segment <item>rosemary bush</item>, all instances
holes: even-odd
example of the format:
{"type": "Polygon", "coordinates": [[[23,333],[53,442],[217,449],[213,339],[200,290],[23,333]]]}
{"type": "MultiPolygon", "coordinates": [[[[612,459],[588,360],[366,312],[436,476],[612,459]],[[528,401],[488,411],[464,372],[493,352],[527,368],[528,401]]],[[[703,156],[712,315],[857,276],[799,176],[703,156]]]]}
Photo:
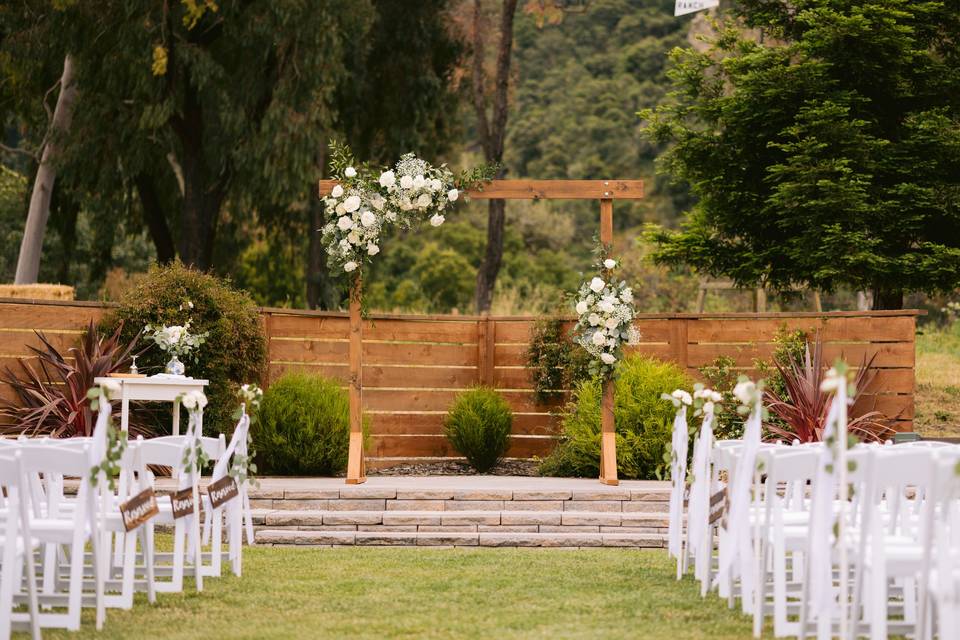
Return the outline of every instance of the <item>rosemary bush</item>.
{"type": "Polygon", "coordinates": [[[506,401],[495,390],[485,387],[477,387],[461,394],[457,397],[445,420],[445,435],[456,450],[466,457],[469,463],[480,473],[485,473],[497,465],[508,450],[513,417],[513,413],[506,401]]]}

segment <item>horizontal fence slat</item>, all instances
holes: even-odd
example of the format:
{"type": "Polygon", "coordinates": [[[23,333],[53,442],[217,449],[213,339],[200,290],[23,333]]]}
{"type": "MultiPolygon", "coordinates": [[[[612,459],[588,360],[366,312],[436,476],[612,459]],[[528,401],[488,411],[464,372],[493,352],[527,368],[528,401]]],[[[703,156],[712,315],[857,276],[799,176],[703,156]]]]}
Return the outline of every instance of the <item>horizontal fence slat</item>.
{"type": "MultiPolygon", "coordinates": [[[[877,356],[873,363],[875,367],[910,368],[914,366],[914,345],[910,343],[879,343],[875,344],[851,343],[827,343],[823,349],[823,358],[825,363],[832,363],[837,357],[842,357],[853,366],[858,366],[866,354],[869,359],[875,352],[877,356]]],[[[735,362],[737,367],[752,367],[757,359],[771,362],[775,347],[772,343],[715,344],[688,344],[688,366],[696,368],[713,364],[716,359],[722,356],[730,356],[735,362]]]]}
{"type": "Polygon", "coordinates": [[[771,342],[779,331],[785,329],[789,331],[802,330],[812,337],[819,331],[824,342],[840,341],[913,342],[914,319],[910,317],[891,317],[881,318],[859,317],[836,317],[830,318],[740,319],[709,319],[688,321],[688,342],[696,343],[771,342]],[[877,336],[883,337],[878,341],[877,336]]]}
{"type": "Polygon", "coordinates": [[[11,303],[3,302],[0,306],[0,328],[8,328],[38,330],[81,330],[87,327],[90,320],[98,321],[104,314],[104,308],[85,306],[33,304],[11,303]]]}
{"type": "MultiPolygon", "coordinates": [[[[477,369],[473,367],[434,367],[366,365],[363,368],[363,384],[365,389],[379,387],[404,387],[449,388],[466,389],[478,383],[477,369]]],[[[337,365],[312,365],[304,364],[271,364],[269,368],[269,378],[271,383],[286,372],[302,372],[336,379],[346,383],[349,378],[349,368],[347,364],[337,365]]]]}
{"type": "MultiPolygon", "coordinates": [[[[370,438],[366,453],[372,457],[454,457],[459,455],[453,448],[445,437],[438,435],[377,435],[370,438]]],[[[535,456],[545,457],[556,445],[558,439],[550,437],[512,437],[507,453],[507,457],[529,458],[535,456]]]]}
{"type": "MultiPolygon", "coordinates": [[[[363,388],[363,404],[365,410],[378,411],[447,411],[461,392],[456,390],[420,389],[399,389],[363,388]]],[[[504,390],[501,394],[514,412],[531,413],[548,413],[563,403],[559,400],[538,405],[534,400],[532,392],[504,390]]]]}
{"type": "MultiPolygon", "coordinates": [[[[31,332],[21,331],[14,332],[8,331],[0,331],[0,356],[28,356],[34,353],[28,348],[31,346],[39,348],[43,348],[43,343],[37,335],[31,332]]],[[[69,348],[77,346],[81,333],[58,333],[44,332],[44,336],[63,356],[67,356],[69,348]]]]}
{"type": "MultiPolygon", "coordinates": [[[[371,434],[384,435],[420,434],[435,435],[443,435],[445,414],[437,413],[368,413],[371,434]]],[[[513,419],[511,433],[518,435],[559,435],[560,430],[559,421],[554,415],[516,414],[513,419]]]]}

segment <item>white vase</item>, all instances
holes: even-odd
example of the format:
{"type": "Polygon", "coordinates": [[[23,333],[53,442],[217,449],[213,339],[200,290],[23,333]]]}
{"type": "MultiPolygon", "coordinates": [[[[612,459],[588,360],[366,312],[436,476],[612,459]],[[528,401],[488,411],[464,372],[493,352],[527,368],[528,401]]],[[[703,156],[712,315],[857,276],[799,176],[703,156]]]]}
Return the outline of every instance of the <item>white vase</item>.
{"type": "Polygon", "coordinates": [[[173,355],[170,360],[166,365],[164,372],[170,375],[180,376],[184,376],[185,372],[185,365],[178,359],[177,355],[173,355]]]}

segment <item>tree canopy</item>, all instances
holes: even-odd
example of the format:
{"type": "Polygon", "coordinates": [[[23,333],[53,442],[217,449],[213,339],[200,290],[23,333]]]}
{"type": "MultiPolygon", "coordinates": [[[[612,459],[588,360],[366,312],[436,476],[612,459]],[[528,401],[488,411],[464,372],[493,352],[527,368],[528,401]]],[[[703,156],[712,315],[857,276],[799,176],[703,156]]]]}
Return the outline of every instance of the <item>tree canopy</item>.
{"type": "Polygon", "coordinates": [[[941,292],[960,285],[960,33],[960,4],[955,0],[742,0],[736,5],[740,21],[725,20],[703,50],[675,49],[671,54],[671,100],[642,114],[651,140],[672,145],[661,158],[661,170],[689,187],[696,199],[680,232],[655,231],[652,235],[660,244],[655,258],[666,264],[687,263],[711,275],[726,276],[745,286],[759,283],[783,290],[799,284],[826,291],[842,286],[873,291],[875,308],[901,308],[904,291],[941,292]]]}

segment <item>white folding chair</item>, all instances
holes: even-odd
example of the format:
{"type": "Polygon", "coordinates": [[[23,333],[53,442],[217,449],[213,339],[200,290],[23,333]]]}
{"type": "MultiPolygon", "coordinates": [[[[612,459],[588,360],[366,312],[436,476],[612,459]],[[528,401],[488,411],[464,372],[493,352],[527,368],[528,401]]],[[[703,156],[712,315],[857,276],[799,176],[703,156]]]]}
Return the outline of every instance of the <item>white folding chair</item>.
{"type": "Polygon", "coordinates": [[[21,462],[21,455],[17,450],[0,449],[0,640],[9,638],[13,627],[29,629],[34,640],[40,638],[40,628],[36,570],[34,556],[35,541],[31,533],[29,510],[29,493],[21,462]],[[13,612],[15,599],[19,594],[22,584],[26,584],[28,609],[26,614],[13,612]]]}

